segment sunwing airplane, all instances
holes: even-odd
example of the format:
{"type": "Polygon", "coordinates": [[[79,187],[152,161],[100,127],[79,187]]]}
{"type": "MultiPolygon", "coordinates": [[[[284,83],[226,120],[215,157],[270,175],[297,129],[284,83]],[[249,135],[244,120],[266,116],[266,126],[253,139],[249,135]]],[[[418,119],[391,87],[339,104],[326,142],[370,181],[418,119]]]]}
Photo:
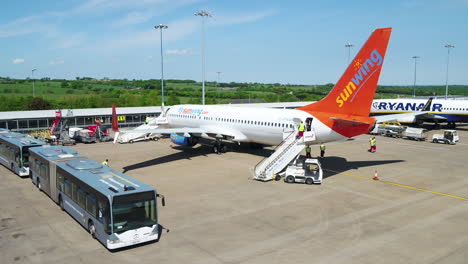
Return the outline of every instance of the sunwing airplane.
{"type": "Polygon", "coordinates": [[[379,116],[388,114],[411,113],[416,113],[419,111],[427,111],[426,113],[413,116],[404,116],[396,118],[395,121],[402,123],[414,123],[419,125],[425,122],[435,123],[436,125],[440,123],[446,123],[451,128],[455,128],[456,123],[468,123],[468,100],[462,100],[430,99],[431,103],[427,106],[426,99],[415,99],[407,98],[405,99],[380,99],[374,100],[371,110],[371,115],[379,116]],[[422,108],[426,105],[426,109],[422,108]]]}
{"type": "MultiPolygon", "coordinates": [[[[314,131],[316,139],[313,144],[342,140],[366,133],[372,128],[377,121],[395,120],[395,115],[390,115],[375,117],[368,117],[383,63],[392,28],[381,28],[374,31],[329,94],[323,100],[295,109],[278,109],[264,108],[254,109],[247,107],[236,107],[212,105],[175,105],[166,110],[159,119],[160,128],[148,130],[134,130],[128,132],[137,133],[150,133],[171,134],[172,141],[176,144],[190,146],[196,145],[201,137],[214,140],[213,148],[216,153],[223,148],[222,141],[239,142],[247,142],[268,145],[277,145],[282,142],[284,133],[293,130],[301,121],[305,123],[308,131],[314,131]]],[[[113,124],[114,129],[118,129],[117,124],[113,124]]],[[[415,115],[410,113],[405,115],[415,115]]]]}

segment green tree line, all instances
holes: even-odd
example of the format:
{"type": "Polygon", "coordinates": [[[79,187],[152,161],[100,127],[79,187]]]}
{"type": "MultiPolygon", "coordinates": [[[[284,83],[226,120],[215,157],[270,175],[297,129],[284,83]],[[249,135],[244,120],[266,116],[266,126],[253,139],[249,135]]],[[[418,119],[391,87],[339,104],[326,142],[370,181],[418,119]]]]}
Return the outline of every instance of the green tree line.
{"type": "MultiPolygon", "coordinates": [[[[46,77],[38,80],[24,79],[13,79],[6,77],[0,77],[0,111],[41,110],[41,109],[92,108],[110,107],[113,102],[122,107],[141,106],[156,106],[161,104],[161,91],[160,80],[153,79],[147,80],[131,80],[125,79],[107,80],[97,80],[90,77],[78,77],[74,80],[52,79],[46,77]],[[32,90],[33,80],[35,89],[35,97],[32,96],[32,90]]],[[[302,85],[271,83],[272,84],[228,82],[223,83],[211,82],[206,82],[206,104],[229,103],[229,99],[262,99],[269,102],[316,101],[326,96],[333,87],[332,83],[320,85],[302,85]]],[[[165,80],[165,105],[171,105],[183,103],[197,104],[201,103],[201,84],[191,80],[170,80],[165,80]]],[[[376,98],[394,98],[398,95],[403,96],[412,96],[413,86],[378,86],[376,98]]],[[[422,96],[445,95],[445,86],[417,86],[416,95],[422,96]]],[[[467,86],[455,85],[450,87],[450,94],[467,95],[467,86]]]]}

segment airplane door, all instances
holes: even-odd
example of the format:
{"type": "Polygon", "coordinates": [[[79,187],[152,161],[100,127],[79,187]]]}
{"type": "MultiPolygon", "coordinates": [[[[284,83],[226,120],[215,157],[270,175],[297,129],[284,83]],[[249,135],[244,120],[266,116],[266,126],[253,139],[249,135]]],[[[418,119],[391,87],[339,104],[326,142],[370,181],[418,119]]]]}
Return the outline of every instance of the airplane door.
{"type": "Polygon", "coordinates": [[[308,117],[306,120],[305,124],[306,130],[307,131],[311,131],[312,129],[312,123],[313,119],[312,117],[308,117]]]}

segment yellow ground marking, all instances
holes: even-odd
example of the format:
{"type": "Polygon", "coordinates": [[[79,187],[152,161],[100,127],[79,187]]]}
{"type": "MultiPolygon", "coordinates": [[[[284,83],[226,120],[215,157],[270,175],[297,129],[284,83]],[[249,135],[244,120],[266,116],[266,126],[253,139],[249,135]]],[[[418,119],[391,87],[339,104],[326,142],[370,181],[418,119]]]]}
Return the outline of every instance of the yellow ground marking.
{"type": "Polygon", "coordinates": [[[323,170],[332,172],[343,175],[350,176],[367,180],[369,180],[382,183],[400,187],[419,191],[426,192],[438,195],[445,196],[457,199],[464,200],[468,201],[468,198],[461,197],[443,193],[437,192],[432,191],[415,187],[410,186],[396,183],[387,181],[377,180],[373,180],[372,178],[368,177],[367,177],[341,172],[325,169],[323,169],[323,170]]]}

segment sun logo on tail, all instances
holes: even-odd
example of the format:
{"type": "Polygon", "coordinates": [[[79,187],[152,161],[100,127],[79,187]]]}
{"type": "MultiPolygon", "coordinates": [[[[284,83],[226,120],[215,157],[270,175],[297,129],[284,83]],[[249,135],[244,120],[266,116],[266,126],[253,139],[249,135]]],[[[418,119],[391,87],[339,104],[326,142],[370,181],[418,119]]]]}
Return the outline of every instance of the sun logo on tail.
{"type": "Polygon", "coordinates": [[[357,59],[354,63],[354,68],[356,71],[360,69],[359,68],[363,65],[361,59],[357,59]]]}

